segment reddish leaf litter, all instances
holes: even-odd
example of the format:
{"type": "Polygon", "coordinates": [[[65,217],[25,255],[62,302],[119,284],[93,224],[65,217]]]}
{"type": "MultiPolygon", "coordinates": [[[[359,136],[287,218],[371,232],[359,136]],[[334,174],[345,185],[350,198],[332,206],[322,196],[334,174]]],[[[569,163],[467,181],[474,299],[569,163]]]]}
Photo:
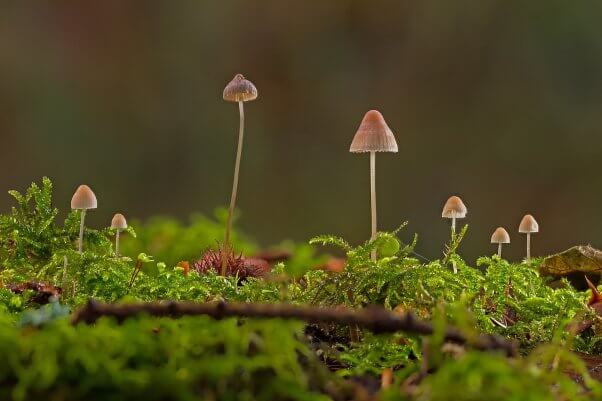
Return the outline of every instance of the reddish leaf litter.
{"type": "Polygon", "coordinates": [[[30,300],[35,303],[42,305],[49,303],[51,298],[59,298],[62,292],[61,288],[52,285],[47,283],[31,281],[15,284],[10,284],[5,287],[16,294],[21,294],[26,291],[32,291],[33,294],[30,300]]]}

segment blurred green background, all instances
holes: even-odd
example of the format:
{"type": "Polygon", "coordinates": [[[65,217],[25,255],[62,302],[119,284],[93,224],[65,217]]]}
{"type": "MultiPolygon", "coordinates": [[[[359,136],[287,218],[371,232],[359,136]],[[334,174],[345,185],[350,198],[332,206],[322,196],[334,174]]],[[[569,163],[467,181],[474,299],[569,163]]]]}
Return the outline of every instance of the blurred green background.
{"type": "MultiPolygon", "coordinates": [[[[470,230],[462,250],[469,257],[495,252],[488,239],[495,226],[506,225],[513,238],[507,255],[517,258],[523,254],[524,239],[515,232],[523,214],[530,211],[539,220],[541,231],[533,240],[534,254],[550,253],[581,242],[602,246],[602,190],[599,164],[602,154],[602,2],[477,0],[441,1],[113,1],[96,2],[2,2],[0,8],[0,189],[22,189],[45,174],[55,180],[58,207],[65,209],[76,186],[86,182],[97,192],[100,208],[89,216],[92,225],[106,225],[117,210],[141,220],[157,213],[185,218],[194,212],[210,213],[229,199],[238,127],[237,105],[222,101],[222,88],[239,71],[256,84],[261,97],[247,106],[247,133],[242,165],[239,206],[243,213],[237,224],[265,246],[289,238],[302,241],[321,232],[341,235],[356,243],[365,240],[370,232],[368,156],[348,153],[349,144],[364,113],[373,108],[381,110],[397,138],[401,152],[377,157],[377,181],[380,229],[392,229],[405,219],[411,222],[402,237],[420,234],[419,252],[436,258],[450,230],[439,215],[446,197],[458,193],[468,205],[470,230]]],[[[5,212],[12,202],[7,195],[0,197],[0,209],[5,212]]]]}

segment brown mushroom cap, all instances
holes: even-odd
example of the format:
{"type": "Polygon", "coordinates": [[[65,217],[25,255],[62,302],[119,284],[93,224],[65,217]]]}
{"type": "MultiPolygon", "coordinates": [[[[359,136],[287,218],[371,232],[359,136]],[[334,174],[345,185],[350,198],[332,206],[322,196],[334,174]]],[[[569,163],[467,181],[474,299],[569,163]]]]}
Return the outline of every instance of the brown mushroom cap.
{"type": "Polygon", "coordinates": [[[227,101],[236,102],[245,102],[255,100],[258,96],[258,92],[254,84],[248,80],[244,78],[243,74],[237,74],[226,86],[223,92],[223,99],[227,101]]]}
{"type": "Polygon", "coordinates": [[[125,218],[123,214],[117,213],[119,214],[115,214],[112,220],[111,224],[111,228],[114,229],[120,230],[124,230],[128,227],[126,218],[125,218]]]}
{"type": "Polygon", "coordinates": [[[507,231],[502,227],[498,227],[493,233],[491,237],[491,243],[494,244],[505,244],[510,243],[510,237],[507,231]]]}
{"type": "Polygon", "coordinates": [[[536,233],[539,231],[539,227],[537,222],[532,215],[528,214],[522,218],[522,219],[519,226],[519,233],[536,233]]]}
{"type": "Polygon", "coordinates": [[[393,133],[388,126],[380,112],[376,110],[370,110],[365,115],[354,137],[349,151],[355,153],[372,152],[398,152],[398,147],[393,133]]]}
{"type": "Polygon", "coordinates": [[[97,199],[93,191],[86,185],[80,185],[73,196],[71,202],[71,208],[74,210],[80,210],[97,209],[97,199]]]}
{"type": "Polygon", "coordinates": [[[462,200],[457,196],[451,196],[446,202],[443,208],[442,213],[442,218],[462,218],[466,217],[467,209],[462,200]]]}

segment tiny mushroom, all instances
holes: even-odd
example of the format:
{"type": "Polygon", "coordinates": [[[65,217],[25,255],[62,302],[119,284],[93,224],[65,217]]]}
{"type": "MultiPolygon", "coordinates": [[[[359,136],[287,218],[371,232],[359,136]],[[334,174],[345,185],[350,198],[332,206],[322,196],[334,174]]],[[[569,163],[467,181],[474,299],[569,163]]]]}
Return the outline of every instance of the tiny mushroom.
{"type": "Polygon", "coordinates": [[[237,102],[239,106],[239,134],[233,184],[230,202],[226,224],[224,244],[224,252],[222,253],[221,274],[225,276],[227,268],[227,256],[229,252],[230,243],[230,235],[232,224],[232,218],[235,208],[238,188],[240,164],[244,137],[244,102],[255,100],[258,96],[258,92],[254,84],[248,80],[241,74],[237,74],[226,86],[223,92],[223,99],[232,102],[237,102]]]}
{"type": "Polygon", "coordinates": [[[498,227],[493,233],[491,237],[491,243],[494,244],[498,244],[498,250],[497,254],[501,259],[502,253],[502,248],[503,244],[507,244],[510,243],[510,237],[507,231],[502,227],[498,227]]]}
{"type": "Polygon", "coordinates": [[[442,218],[447,218],[452,220],[452,231],[455,235],[456,229],[456,219],[461,218],[465,218],[467,214],[467,209],[462,200],[457,196],[451,196],[446,202],[443,208],[442,213],[442,218]]]}
{"type": "MultiPolygon", "coordinates": [[[[376,110],[370,110],[365,115],[354,137],[350,147],[350,152],[355,153],[370,153],[371,204],[371,239],[376,238],[377,226],[376,191],[375,185],[376,165],[376,152],[390,152],[394,153],[398,152],[398,147],[393,133],[388,126],[381,113],[376,110]]],[[[376,260],[376,250],[371,253],[372,260],[376,260]]]]}
{"type": "Polygon", "coordinates": [[[120,238],[121,232],[128,228],[127,221],[123,214],[118,213],[114,215],[111,223],[111,227],[115,232],[115,253],[118,258],[120,255],[120,238]]]}
{"type": "Polygon", "coordinates": [[[519,226],[519,233],[526,234],[527,238],[527,252],[526,259],[528,262],[531,258],[531,233],[539,233],[539,226],[537,222],[531,214],[526,214],[522,219],[519,226]]]}
{"type": "Polygon", "coordinates": [[[97,199],[93,191],[86,185],[80,185],[73,196],[71,202],[71,208],[74,210],[80,210],[80,229],[78,247],[78,252],[82,254],[83,248],[83,240],[85,224],[85,218],[87,210],[97,209],[97,199]]]}

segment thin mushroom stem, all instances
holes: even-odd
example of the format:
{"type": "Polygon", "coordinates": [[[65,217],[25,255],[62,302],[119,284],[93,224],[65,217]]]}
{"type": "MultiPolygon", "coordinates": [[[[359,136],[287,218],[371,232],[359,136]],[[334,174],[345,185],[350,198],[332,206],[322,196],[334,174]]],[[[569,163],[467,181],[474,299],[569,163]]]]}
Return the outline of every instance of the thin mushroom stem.
{"type": "Polygon", "coordinates": [[[502,243],[499,243],[498,246],[498,253],[497,253],[499,258],[503,257],[502,256],[502,243]]]}
{"type": "Polygon", "coordinates": [[[84,234],[85,222],[86,210],[82,208],[80,216],[82,216],[81,217],[79,237],[78,247],[78,251],[80,254],[83,253],[83,238],[84,234]]]}
{"type": "Polygon", "coordinates": [[[118,229],[116,231],[115,249],[115,253],[118,258],[120,255],[120,235],[121,231],[122,230],[118,229]]]}
{"type": "Polygon", "coordinates": [[[531,258],[531,233],[527,233],[527,254],[526,259],[528,262],[531,258]]]}
{"type": "Polygon", "coordinates": [[[240,165],[244,136],[244,110],[243,101],[239,101],[239,113],[240,117],[239,134],[235,167],[234,177],[231,196],[230,204],[228,212],[224,243],[224,248],[222,253],[221,268],[222,277],[226,275],[227,267],[227,255],[229,251],[230,234],[232,225],[232,219],[236,203],[238,187],[240,165]]]}
{"type": "MultiPolygon", "coordinates": [[[[451,227],[452,233],[452,243],[454,239],[456,234],[456,218],[454,215],[452,218],[452,223],[451,227]]],[[[454,261],[452,261],[452,266],[454,275],[455,274],[457,274],[457,269],[456,262],[454,261]]]]}
{"type": "MultiPolygon", "coordinates": [[[[371,240],[374,240],[376,238],[377,228],[377,221],[376,198],[376,182],[375,184],[376,176],[376,152],[372,151],[370,153],[370,168],[371,190],[371,240]]],[[[371,257],[372,261],[376,261],[376,251],[375,249],[371,251],[371,257]]]]}

